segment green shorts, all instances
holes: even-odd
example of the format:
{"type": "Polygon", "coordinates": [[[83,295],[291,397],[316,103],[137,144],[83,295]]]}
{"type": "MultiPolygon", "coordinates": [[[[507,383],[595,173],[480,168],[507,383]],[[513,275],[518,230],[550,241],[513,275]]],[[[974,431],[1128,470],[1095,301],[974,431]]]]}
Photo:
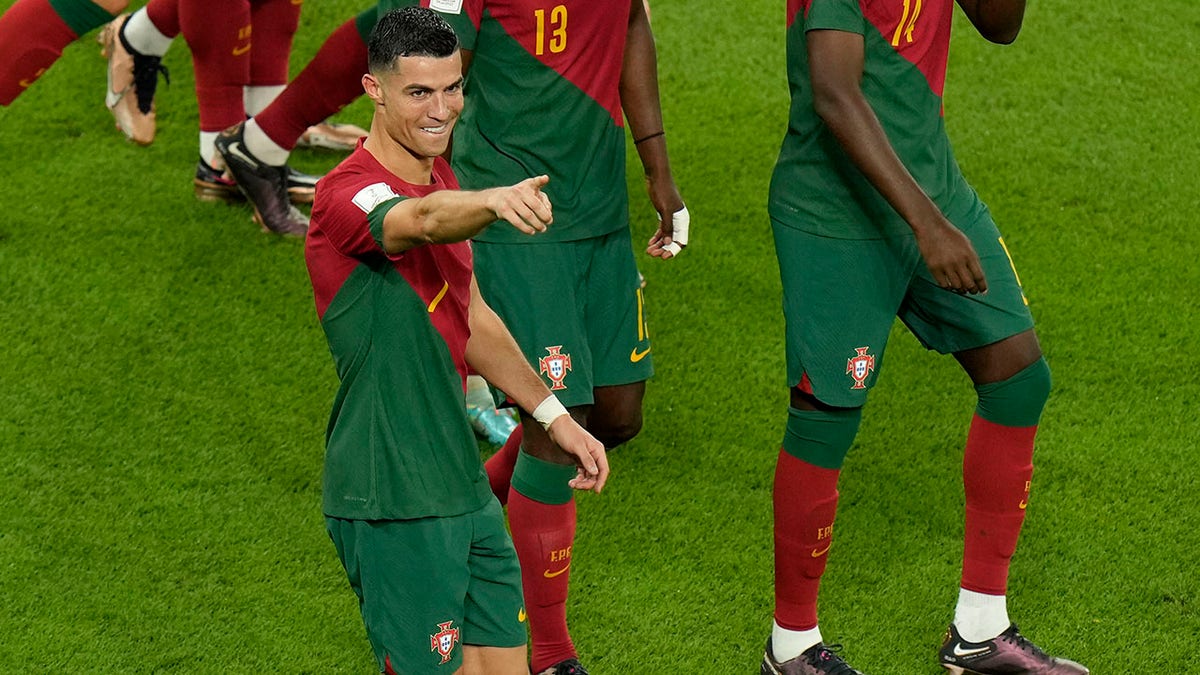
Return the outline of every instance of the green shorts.
{"type": "Polygon", "coordinates": [[[462,644],[498,647],[518,647],[527,642],[519,564],[498,502],[494,499],[475,512],[453,517],[379,521],[349,520],[327,517],[325,523],[360,605],[361,614],[381,672],[389,666],[394,672],[409,675],[454,673],[462,664],[462,644]]]}
{"type": "Polygon", "coordinates": [[[653,374],[651,346],[645,318],[644,300],[628,227],[603,236],[570,242],[517,244],[473,242],[475,272],[483,297],[507,325],[529,362],[567,407],[593,403],[593,388],[644,381],[653,374]]]}
{"type": "Polygon", "coordinates": [[[962,228],[979,255],[989,288],[985,295],[962,295],[941,288],[934,282],[912,237],[871,240],[852,240],[823,237],[772,222],[784,294],[788,383],[809,392],[825,404],[838,407],[862,407],[880,371],[892,322],[898,316],[926,348],[947,354],[991,344],[1034,327],[1012,260],[989,213],[983,208],[974,222],[962,228]]]}

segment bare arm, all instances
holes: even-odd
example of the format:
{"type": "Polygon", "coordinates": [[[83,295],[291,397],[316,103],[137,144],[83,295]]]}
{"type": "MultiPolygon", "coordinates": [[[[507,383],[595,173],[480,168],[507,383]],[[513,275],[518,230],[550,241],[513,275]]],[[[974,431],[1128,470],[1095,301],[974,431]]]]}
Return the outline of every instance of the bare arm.
{"type": "Polygon", "coordinates": [[[1010,44],[1015,40],[1021,29],[1027,0],[956,0],[959,6],[980,34],[989,41],[1001,44],[1010,44]]]}
{"type": "Polygon", "coordinates": [[[456,242],[471,238],[496,220],[505,220],[523,232],[530,235],[545,231],[552,220],[552,209],[548,197],[540,190],[550,180],[544,175],[527,179],[513,186],[476,191],[441,190],[424,197],[407,199],[393,206],[385,216],[383,227],[383,247],[388,254],[395,254],[423,244],[456,242]]]}
{"type": "Polygon", "coordinates": [[[813,30],[807,36],[815,110],[853,162],[871,183],[911,227],[922,255],[935,280],[944,288],[971,293],[986,292],[986,282],[977,255],[967,238],[949,222],[916,181],[897,155],[879,121],[862,92],[860,83],[863,70],[864,50],[863,36],[854,33],[829,30],[813,30]]]}
{"type": "Polygon", "coordinates": [[[684,203],[672,176],[664,131],[658,84],[656,48],[643,0],[631,0],[627,35],[620,84],[621,103],[645,173],[649,197],[660,219],[658,230],[651,240],[647,252],[657,257],[669,258],[673,255],[663,248],[673,241],[674,233],[672,215],[684,208],[684,203]]]}
{"type": "MultiPolygon", "coordinates": [[[[501,320],[482,298],[474,278],[472,278],[469,320],[471,335],[467,343],[466,358],[472,369],[510,396],[523,410],[530,413],[550,395],[550,391],[538,375],[530,368],[518,346],[501,320]]],[[[573,488],[600,492],[607,480],[609,469],[603,445],[582,428],[569,414],[563,414],[551,422],[547,430],[552,441],[575,460],[579,474],[569,483],[573,488]]]]}

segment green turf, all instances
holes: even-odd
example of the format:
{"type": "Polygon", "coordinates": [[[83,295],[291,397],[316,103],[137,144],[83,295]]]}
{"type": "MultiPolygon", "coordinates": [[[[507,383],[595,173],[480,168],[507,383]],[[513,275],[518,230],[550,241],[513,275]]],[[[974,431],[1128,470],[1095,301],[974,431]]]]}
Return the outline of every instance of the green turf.
{"type": "MultiPolygon", "coordinates": [[[[354,601],[323,529],[319,509],[322,434],[336,383],[303,268],[302,244],[261,235],[244,208],[196,203],[191,194],[196,118],[188,51],[181,43],[167,55],[174,83],[159,96],[159,137],[149,149],[124,143],[102,105],[103,65],[90,38],[75,44],[35,87],[0,113],[0,580],[0,672],[368,673],[374,667],[354,601]]],[[[1103,673],[1200,672],[1196,451],[1200,443],[1198,230],[1200,74],[1196,59],[1200,4],[1180,0],[1031,2],[1025,32],[1011,48],[987,45],[957,16],[945,115],[962,166],[999,221],[1028,292],[1056,383],[1039,438],[1035,490],[1011,585],[1011,614],[1030,637],[1103,673]]],[[[649,389],[643,435],[613,454],[614,476],[604,495],[582,497],[570,619],[578,646],[593,675],[680,672],[720,675],[755,672],[771,617],[770,485],[785,412],[780,290],[765,212],[766,184],[786,119],[782,3],[653,0],[671,157],[696,227],[692,247],[677,262],[643,261],[658,374],[649,389]]],[[[955,600],[962,526],[959,463],[973,392],[951,359],[930,355],[899,328],[843,479],[837,540],[822,593],[822,631],[867,673],[940,673],[931,660],[955,600]]],[[[292,63],[298,71],[332,28],[368,2],[308,2],[292,63]]],[[[637,239],[650,236],[649,210],[636,171],[631,171],[637,239]]],[[[297,166],[324,172],[339,156],[300,151],[297,166]]],[[[359,102],[340,118],[366,125],[370,110],[359,102]]]]}

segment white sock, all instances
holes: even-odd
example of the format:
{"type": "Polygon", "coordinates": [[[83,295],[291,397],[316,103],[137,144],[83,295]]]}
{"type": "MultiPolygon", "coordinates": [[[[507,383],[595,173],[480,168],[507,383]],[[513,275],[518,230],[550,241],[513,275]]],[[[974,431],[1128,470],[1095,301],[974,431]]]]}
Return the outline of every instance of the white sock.
{"type": "Polygon", "coordinates": [[[213,168],[223,168],[225,165],[223,158],[221,158],[215,147],[215,141],[220,132],[207,132],[201,131],[199,134],[199,156],[213,168]]]}
{"type": "Polygon", "coordinates": [[[273,166],[284,166],[287,162],[290,152],[274,142],[261,129],[253,118],[245,122],[244,133],[245,145],[252,155],[264,163],[273,166]]]}
{"type": "Polygon", "coordinates": [[[143,8],[133,14],[125,24],[123,30],[124,38],[134,50],[144,55],[163,56],[174,39],[161,33],[148,16],[147,11],[143,8]]]}
{"type": "Polygon", "coordinates": [[[285,89],[286,85],[282,84],[278,85],[270,85],[244,86],[243,98],[245,111],[248,116],[253,116],[260,113],[285,89]]]}
{"type": "Polygon", "coordinates": [[[773,621],[772,635],[771,639],[773,656],[777,662],[781,663],[795,658],[808,649],[823,641],[818,627],[814,625],[811,629],[800,631],[786,629],[773,621]]]}
{"type": "Polygon", "coordinates": [[[961,589],[955,612],[954,625],[962,639],[969,642],[982,642],[995,638],[1008,628],[1010,624],[1006,606],[1006,595],[989,595],[961,589]]]}

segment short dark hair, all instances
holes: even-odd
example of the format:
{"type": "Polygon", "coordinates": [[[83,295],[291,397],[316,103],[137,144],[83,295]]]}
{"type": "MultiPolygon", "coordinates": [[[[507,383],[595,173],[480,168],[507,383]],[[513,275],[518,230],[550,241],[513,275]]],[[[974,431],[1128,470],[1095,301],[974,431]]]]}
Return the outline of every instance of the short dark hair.
{"type": "Polygon", "coordinates": [[[452,56],[459,47],[459,40],[454,30],[436,11],[418,6],[407,6],[387,13],[378,20],[372,32],[368,45],[369,68],[372,73],[394,69],[396,59],[400,57],[422,56],[440,58],[452,56]]]}

